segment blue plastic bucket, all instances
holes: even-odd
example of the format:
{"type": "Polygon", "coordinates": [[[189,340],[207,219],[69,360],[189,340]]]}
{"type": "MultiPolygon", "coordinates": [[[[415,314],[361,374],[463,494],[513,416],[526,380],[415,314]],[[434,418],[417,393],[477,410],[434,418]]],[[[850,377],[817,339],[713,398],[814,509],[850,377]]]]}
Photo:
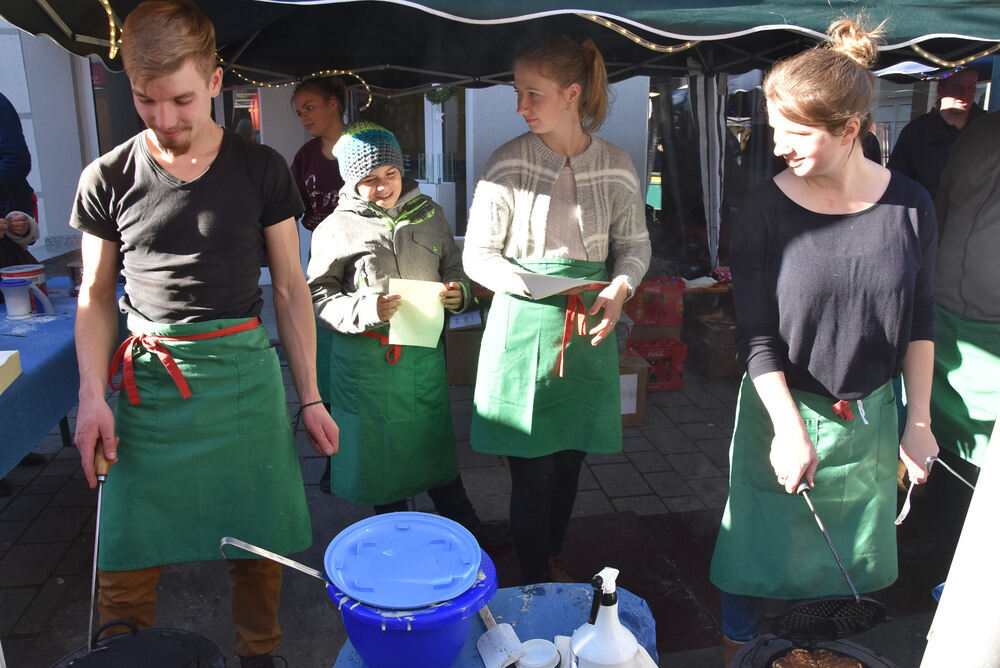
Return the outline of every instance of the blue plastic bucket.
{"type": "Polygon", "coordinates": [[[482,552],[479,575],[474,584],[463,593],[447,601],[423,608],[405,610],[376,608],[359,602],[345,595],[334,584],[327,585],[328,592],[340,611],[347,634],[356,651],[368,668],[449,668],[461,651],[471,628],[471,621],[497,591],[497,578],[494,564],[486,553],[482,552]]]}

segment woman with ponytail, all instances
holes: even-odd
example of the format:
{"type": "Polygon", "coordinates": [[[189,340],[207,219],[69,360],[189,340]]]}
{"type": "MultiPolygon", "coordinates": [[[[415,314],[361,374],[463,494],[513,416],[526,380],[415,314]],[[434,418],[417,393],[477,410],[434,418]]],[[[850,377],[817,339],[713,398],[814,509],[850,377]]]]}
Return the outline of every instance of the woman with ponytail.
{"type": "Polygon", "coordinates": [[[897,577],[894,517],[897,461],[901,457],[913,482],[926,481],[926,459],[939,450],[930,429],[929,402],[933,358],[934,302],[931,289],[936,230],[933,203],[923,187],[863,157],[861,142],[870,126],[874,78],[867,68],[877,59],[877,37],[850,19],[832,24],[827,43],[776,64],[763,82],[769,121],[774,130],[774,152],[788,167],[748,196],[734,232],[732,261],[739,355],[748,368],[741,387],[730,457],[730,492],[712,563],[711,579],[723,592],[722,624],[728,660],[739,645],[757,637],[763,599],[791,600],[851,593],[797,488],[804,482],[859,592],[869,592],[889,586],[897,577]],[[903,373],[909,411],[901,441],[898,437],[891,378],[903,373]]]}
{"type": "Polygon", "coordinates": [[[523,583],[570,579],[559,556],[575,498],[580,469],[586,453],[615,453],[622,449],[617,344],[613,334],[623,303],[640,282],[649,264],[650,246],[645,224],[643,192],[629,156],[621,149],[591,134],[603,123],[608,111],[607,78],[603,60],[595,45],[560,36],[523,51],[513,63],[518,112],[530,129],[492,154],[477,185],[471,208],[463,258],[466,274],[495,293],[483,339],[478,368],[471,441],[476,451],[508,456],[511,474],[511,526],[523,583]],[[532,301],[518,271],[607,283],[532,301]],[[615,259],[609,275],[606,263],[610,247],[615,259]]]}

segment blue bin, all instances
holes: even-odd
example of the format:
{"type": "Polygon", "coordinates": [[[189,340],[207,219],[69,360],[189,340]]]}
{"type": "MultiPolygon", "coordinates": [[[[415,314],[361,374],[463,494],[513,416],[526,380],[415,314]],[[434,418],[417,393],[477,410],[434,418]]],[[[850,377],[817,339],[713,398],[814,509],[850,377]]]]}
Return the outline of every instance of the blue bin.
{"type": "Polygon", "coordinates": [[[342,614],[344,627],[353,646],[368,668],[411,668],[418,665],[424,668],[447,668],[452,665],[461,651],[471,628],[471,621],[497,591],[497,580],[495,566],[487,554],[482,552],[479,575],[474,584],[463,593],[447,601],[418,609],[381,609],[361,603],[345,595],[333,584],[327,586],[328,592],[342,614]]]}

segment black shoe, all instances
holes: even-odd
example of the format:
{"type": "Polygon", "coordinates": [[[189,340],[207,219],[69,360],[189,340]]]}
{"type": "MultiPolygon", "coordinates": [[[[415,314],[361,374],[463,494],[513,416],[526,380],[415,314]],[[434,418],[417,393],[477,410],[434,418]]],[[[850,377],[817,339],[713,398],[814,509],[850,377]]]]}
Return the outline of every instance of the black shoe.
{"type": "Polygon", "coordinates": [[[326,468],[320,479],[319,484],[320,490],[325,493],[330,494],[332,493],[331,488],[331,461],[329,457],[327,457],[326,468]]]}
{"type": "Polygon", "coordinates": [[[279,664],[285,668],[288,666],[287,660],[283,657],[275,655],[260,655],[251,657],[239,656],[241,668],[280,668],[276,660],[280,660],[281,664],[279,664]]]}
{"type": "Polygon", "coordinates": [[[499,546],[511,540],[510,526],[509,521],[501,520],[502,521],[479,522],[478,525],[470,530],[473,535],[481,546],[486,547],[499,546]]]}

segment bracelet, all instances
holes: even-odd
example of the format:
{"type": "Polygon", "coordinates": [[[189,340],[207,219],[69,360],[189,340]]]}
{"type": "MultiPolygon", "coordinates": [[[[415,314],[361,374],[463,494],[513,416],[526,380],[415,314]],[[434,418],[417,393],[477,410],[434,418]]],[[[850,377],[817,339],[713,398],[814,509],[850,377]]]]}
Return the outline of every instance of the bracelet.
{"type": "Polygon", "coordinates": [[[318,401],[309,402],[300,406],[300,411],[307,407],[308,407],[325,403],[321,400],[316,400],[318,401]]]}

